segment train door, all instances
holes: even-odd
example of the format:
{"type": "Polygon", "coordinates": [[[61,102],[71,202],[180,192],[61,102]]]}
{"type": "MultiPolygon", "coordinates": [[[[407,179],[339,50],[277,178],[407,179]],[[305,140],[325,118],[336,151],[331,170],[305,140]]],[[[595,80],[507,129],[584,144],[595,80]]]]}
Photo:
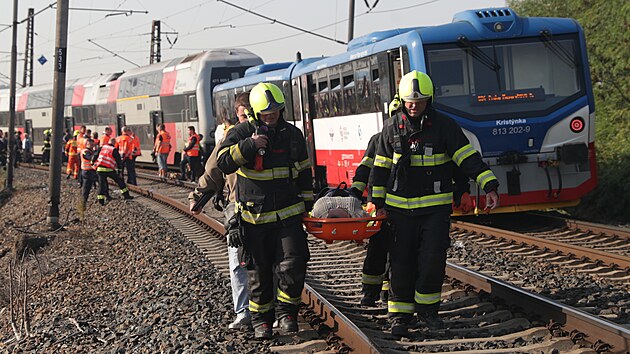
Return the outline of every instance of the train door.
{"type": "Polygon", "coordinates": [[[126,117],[125,119],[125,114],[117,114],[116,119],[116,126],[117,136],[122,135],[122,127],[125,126],[126,122],[125,124],[126,117]]]}
{"type": "Polygon", "coordinates": [[[32,121],[31,119],[27,119],[26,121],[25,119],[25,128],[24,132],[30,136],[32,142],[34,138],[33,135],[33,126],[32,121]]]}
{"type": "Polygon", "coordinates": [[[150,114],[151,131],[150,136],[152,136],[152,139],[154,143],[157,137],[158,133],[158,126],[163,123],[163,115],[162,111],[151,111],[150,114]]]}
{"type": "Polygon", "coordinates": [[[187,98],[187,107],[185,107],[185,121],[189,121],[194,122],[198,121],[198,111],[196,95],[189,95],[187,98]]]}
{"type": "Polygon", "coordinates": [[[297,79],[299,88],[300,111],[303,112],[303,130],[305,137],[309,159],[313,168],[314,186],[316,192],[328,186],[326,175],[326,166],[318,166],[317,164],[315,142],[313,131],[313,122],[312,122],[314,111],[316,108],[313,101],[309,105],[309,97],[311,96],[308,89],[313,89],[314,85],[314,81],[311,75],[303,75],[297,79]]]}
{"type": "Polygon", "coordinates": [[[72,133],[74,129],[74,118],[72,117],[64,117],[64,129],[66,129],[68,130],[72,133]]]}

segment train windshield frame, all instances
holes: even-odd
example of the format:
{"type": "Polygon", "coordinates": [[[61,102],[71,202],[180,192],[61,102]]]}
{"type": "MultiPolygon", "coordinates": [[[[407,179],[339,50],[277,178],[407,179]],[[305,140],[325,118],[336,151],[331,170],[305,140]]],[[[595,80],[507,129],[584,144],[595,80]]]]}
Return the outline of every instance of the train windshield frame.
{"type": "Polygon", "coordinates": [[[478,121],[509,118],[522,118],[546,115],[579,97],[586,95],[579,43],[577,34],[553,36],[471,42],[461,37],[457,43],[425,45],[425,54],[428,72],[432,79],[435,87],[434,107],[467,118],[478,121]]]}

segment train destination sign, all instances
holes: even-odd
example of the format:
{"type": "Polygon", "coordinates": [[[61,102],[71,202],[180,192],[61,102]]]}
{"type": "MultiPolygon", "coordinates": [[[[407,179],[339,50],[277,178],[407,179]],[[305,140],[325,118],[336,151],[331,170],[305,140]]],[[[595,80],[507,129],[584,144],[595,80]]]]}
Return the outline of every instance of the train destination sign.
{"type": "Polygon", "coordinates": [[[533,89],[512,90],[502,91],[498,93],[476,94],[472,95],[472,105],[488,105],[506,103],[518,103],[525,102],[540,101],[545,99],[544,88],[535,88],[533,89]]]}

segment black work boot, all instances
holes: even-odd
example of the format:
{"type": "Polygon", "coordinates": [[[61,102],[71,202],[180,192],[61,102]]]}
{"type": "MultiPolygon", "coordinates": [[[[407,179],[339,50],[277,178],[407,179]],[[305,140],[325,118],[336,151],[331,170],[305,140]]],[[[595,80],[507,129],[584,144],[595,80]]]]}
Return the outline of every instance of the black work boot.
{"type": "Polygon", "coordinates": [[[254,327],[254,338],[258,340],[266,340],[271,339],[273,334],[272,331],[272,325],[271,325],[267,323],[261,323],[263,324],[259,324],[254,327]]]}
{"type": "Polygon", "coordinates": [[[131,200],[135,198],[128,193],[130,192],[126,192],[121,195],[123,195],[123,199],[127,200],[131,200]]]}
{"type": "Polygon", "coordinates": [[[363,295],[359,303],[363,306],[374,307],[376,306],[375,302],[379,300],[381,285],[379,284],[367,284],[363,283],[361,291],[363,295]]]}
{"type": "Polygon", "coordinates": [[[278,322],[278,326],[284,331],[290,333],[294,333],[298,332],[298,325],[297,320],[294,316],[290,315],[289,315],[282,317],[278,322]]]}
{"type": "Polygon", "coordinates": [[[395,317],[397,318],[393,318],[391,326],[391,332],[393,336],[400,337],[408,337],[409,335],[409,319],[404,317],[395,317]]]}
{"type": "Polygon", "coordinates": [[[438,330],[446,328],[443,321],[439,316],[437,310],[434,311],[419,312],[417,316],[419,321],[423,322],[429,329],[434,330],[438,330]]]}

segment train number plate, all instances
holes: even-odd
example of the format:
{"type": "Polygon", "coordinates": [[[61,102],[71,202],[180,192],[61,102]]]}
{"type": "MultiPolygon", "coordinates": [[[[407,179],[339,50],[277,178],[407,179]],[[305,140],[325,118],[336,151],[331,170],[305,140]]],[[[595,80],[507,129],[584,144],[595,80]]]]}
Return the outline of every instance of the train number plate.
{"type": "Polygon", "coordinates": [[[531,131],[531,126],[527,125],[523,125],[525,126],[502,127],[493,128],[492,131],[492,135],[510,135],[519,134],[530,133],[531,131]]]}

